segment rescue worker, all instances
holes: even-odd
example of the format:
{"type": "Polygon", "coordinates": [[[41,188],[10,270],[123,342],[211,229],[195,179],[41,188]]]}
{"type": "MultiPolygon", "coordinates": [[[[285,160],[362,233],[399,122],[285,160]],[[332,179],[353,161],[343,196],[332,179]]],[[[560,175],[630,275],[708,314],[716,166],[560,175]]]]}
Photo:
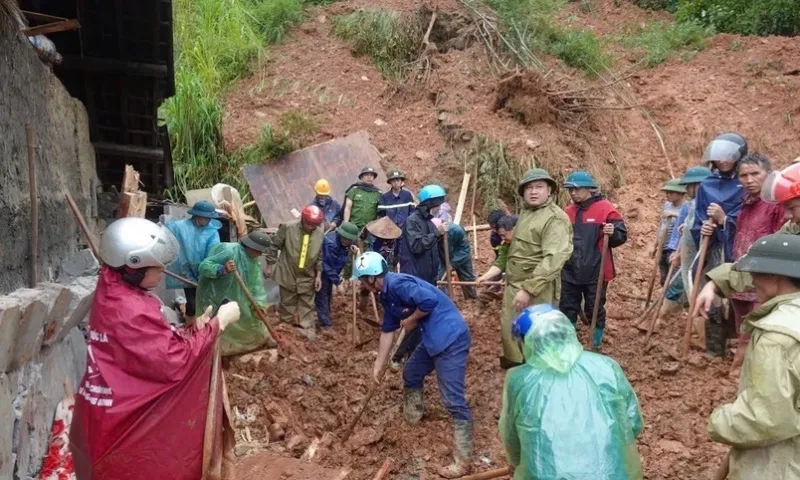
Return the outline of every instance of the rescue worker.
{"type": "Polygon", "coordinates": [[[725,264],[708,273],[709,281],[698,297],[698,307],[704,316],[711,306],[718,290],[726,297],[754,286],[760,305],[745,317],[743,329],[751,334],[740,377],[738,394],[734,402],[715,408],[708,422],[708,433],[713,440],[730,446],[728,480],[747,480],[759,478],[780,479],[796,478],[800,468],[800,389],[800,248],[800,237],[796,234],[781,233],[766,236],[756,240],[746,254],[733,265],[725,264]]]}
{"type": "Polygon", "coordinates": [[[315,325],[313,316],[315,295],[322,287],[322,248],[324,233],[320,226],[325,218],[318,207],[311,205],[305,207],[301,213],[301,218],[279,226],[277,233],[273,235],[271,248],[267,255],[267,263],[273,263],[279,249],[281,254],[277,259],[272,277],[279,286],[280,300],[278,308],[280,322],[293,323],[307,332],[313,331],[315,325]],[[293,322],[297,314],[297,323],[293,322]]]}
{"type": "MultiPolygon", "coordinates": [[[[785,222],[785,211],[780,204],[765,202],[761,197],[761,190],[764,182],[772,169],[770,160],[762,154],[754,153],[746,156],[738,163],[737,174],[746,192],[737,221],[737,227],[733,245],[733,258],[737,260],[743,257],[755,240],[778,231],[785,222]]],[[[745,346],[749,339],[749,334],[741,331],[742,319],[754,309],[758,307],[758,303],[755,291],[751,290],[731,295],[730,302],[734,314],[735,330],[738,337],[738,346],[731,367],[731,376],[738,376],[738,371],[744,361],[745,346]]],[[[714,227],[710,223],[703,227],[711,234],[714,227]]]]}
{"type": "Polygon", "coordinates": [[[661,190],[665,195],[665,200],[660,222],[658,233],[658,239],[663,239],[663,244],[660,252],[656,252],[658,245],[657,240],[651,247],[651,257],[658,255],[659,260],[658,264],[660,277],[660,285],[664,285],[667,279],[666,278],[669,269],[670,259],[675,250],[669,247],[669,241],[675,228],[681,210],[685,203],[686,187],[680,184],[680,179],[671,179],[662,186],[661,190]]]}
{"type": "MultiPolygon", "coordinates": [[[[343,210],[341,214],[342,220],[350,222],[356,225],[359,230],[363,229],[367,224],[377,218],[377,210],[381,195],[377,187],[374,186],[374,182],[377,177],[377,172],[371,167],[364,167],[358,176],[359,182],[352,185],[348,188],[345,194],[345,201],[343,210]]],[[[336,225],[342,222],[337,220],[336,225]]]]}
{"type": "MultiPolygon", "coordinates": [[[[216,338],[239,318],[239,307],[235,301],[220,306],[216,315],[211,319],[211,307],[191,328],[178,330],[170,326],[163,315],[161,301],[150,292],[160,284],[164,268],[178,257],[178,241],[168,229],[142,218],[128,217],[112,222],[101,236],[99,254],[102,264],[89,321],[87,367],[77,391],[69,438],[69,445],[77,479],[118,479],[163,478],[190,480],[201,478],[203,466],[203,439],[208,403],[213,350],[216,338]],[[192,430],[185,425],[201,425],[192,430]]],[[[233,437],[215,437],[214,451],[218,453],[208,471],[220,477],[223,459],[232,459],[233,437]]],[[[221,430],[224,416],[222,402],[218,402],[215,416],[221,421],[214,427],[221,430]]],[[[222,370],[219,374],[219,398],[222,398],[222,370]]]]}
{"type": "Polygon", "coordinates": [[[726,133],[717,137],[708,144],[702,162],[709,165],[713,173],[700,184],[696,195],[694,224],[691,230],[695,243],[699,247],[701,239],[701,228],[706,221],[713,222],[720,226],[713,232],[705,264],[711,269],[722,263],[733,261],[733,241],[735,236],[737,220],[746,192],[742,186],[736,173],[737,164],[749,152],[746,140],[739,133],[726,133]]]}
{"type": "Polygon", "coordinates": [[[412,213],[415,207],[415,202],[413,194],[404,187],[405,177],[403,173],[397,170],[389,172],[387,180],[391,187],[389,191],[381,195],[377,209],[377,214],[378,218],[387,217],[395,223],[398,227],[402,229],[408,216],[412,213]]]}
{"type": "Polygon", "coordinates": [[[525,173],[518,186],[518,193],[523,199],[523,207],[508,252],[506,267],[507,286],[504,293],[501,326],[503,353],[500,362],[502,368],[509,368],[522,363],[522,354],[511,334],[511,325],[518,312],[530,305],[541,304],[558,305],[561,287],[561,270],[573,251],[572,230],[569,218],[556,204],[554,198],[558,185],[546,170],[535,168],[525,173]]]}
{"type": "MultiPolygon", "coordinates": [[[[503,245],[503,240],[498,232],[498,221],[507,214],[502,209],[492,209],[487,216],[487,222],[490,228],[490,245],[495,254],[495,260],[497,260],[499,255],[499,249],[502,243],[503,245]]],[[[495,297],[502,298],[502,287],[493,285],[482,289],[482,294],[485,294],[484,298],[486,301],[490,301],[495,297]]],[[[487,281],[492,281],[494,282],[502,280],[502,272],[498,275],[487,279],[487,281]]]]}
{"type": "Polygon", "coordinates": [[[499,428],[509,464],[514,468],[514,479],[634,480],[643,478],[640,459],[636,447],[636,440],[643,427],[642,415],[637,397],[620,366],[611,357],[584,351],[568,318],[548,305],[538,305],[524,309],[514,323],[514,331],[524,340],[525,364],[507,371],[499,428]]]}
{"type": "Polygon", "coordinates": [[[389,266],[391,271],[395,271],[397,267],[398,263],[397,240],[402,236],[402,230],[392,221],[387,217],[382,217],[368,224],[365,230],[370,235],[376,240],[373,246],[373,251],[380,253],[389,266]]]}
{"type": "Polygon", "coordinates": [[[431,221],[438,209],[445,200],[445,189],[438,185],[428,185],[419,190],[419,203],[415,210],[409,217],[404,226],[401,240],[398,246],[401,272],[416,276],[436,287],[440,261],[440,238],[445,231],[443,223],[437,228],[431,221]]]}
{"type": "Polygon", "coordinates": [[[314,205],[321,209],[325,218],[325,222],[324,229],[334,229],[337,225],[335,219],[341,209],[341,205],[331,197],[331,190],[330,183],[325,179],[319,179],[315,184],[314,189],[316,196],[308,205],[314,205]]]}
{"type": "Polygon", "coordinates": [[[321,287],[315,297],[315,304],[318,324],[325,329],[333,329],[330,317],[330,304],[334,285],[340,285],[342,271],[350,257],[350,253],[356,250],[354,243],[358,240],[358,228],[350,222],[345,222],[335,230],[325,235],[322,248],[322,266],[321,287]]]}
{"type": "MultiPolygon", "coordinates": [[[[211,248],[220,243],[219,229],[223,226],[219,220],[219,215],[210,201],[197,201],[188,212],[190,218],[174,220],[165,225],[176,238],[180,247],[176,261],[169,265],[168,270],[196,283],[199,279],[199,265],[208,255],[211,248]]],[[[194,322],[197,287],[192,287],[171,277],[166,277],[166,285],[168,289],[183,289],[185,300],[185,315],[188,323],[194,322]]]]}
{"type": "MultiPolygon", "coordinates": [[[[479,285],[488,281],[501,281],[505,272],[508,255],[508,250],[513,237],[513,231],[517,223],[518,217],[514,215],[507,215],[500,218],[497,222],[497,234],[501,239],[501,243],[495,251],[496,255],[495,261],[489,269],[476,280],[479,285]]],[[[481,302],[481,307],[485,307],[486,304],[497,299],[502,299],[502,287],[496,290],[489,288],[483,288],[479,297],[481,302]]]]}
{"type": "Polygon", "coordinates": [[[605,303],[608,284],[616,274],[613,257],[613,249],[624,244],[627,239],[627,230],[623,218],[615,208],[598,189],[599,188],[590,174],[584,171],[577,171],[570,174],[564,183],[572,202],[566,209],[566,213],[572,225],[574,249],[569,260],[565,263],[561,276],[561,295],[559,307],[575,327],[582,308],[586,319],[591,319],[596,297],[600,295],[596,326],[592,345],[599,348],[603,336],[606,318],[605,303]],[[606,235],[608,235],[608,256],[603,273],[603,284],[600,292],[597,291],[601,260],[606,235]]]}
{"type": "Polygon", "coordinates": [[[237,243],[221,243],[212,248],[208,256],[199,266],[200,279],[198,283],[197,306],[199,311],[219,305],[226,299],[238,301],[242,314],[240,321],[226,330],[221,340],[222,354],[226,356],[244,353],[266,346],[271,349],[277,347],[277,342],[273,339],[253,308],[232,272],[238,271],[244,282],[260,309],[265,309],[268,304],[259,258],[270,247],[270,240],[266,233],[255,231],[244,237],[237,243]]]}
{"type": "MultiPolygon", "coordinates": [[[[475,276],[473,267],[471,249],[468,236],[464,228],[456,224],[450,224],[445,226],[447,231],[448,251],[451,267],[456,272],[457,276],[460,281],[468,282],[475,281],[475,276]]],[[[463,285],[462,290],[464,297],[468,299],[477,299],[477,291],[475,286],[463,285]]],[[[440,279],[445,273],[444,256],[442,256],[439,270],[437,275],[440,279]]]]}
{"type": "Polygon", "coordinates": [[[469,473],[473,447],[473,420],[465,393],[465,380],[471,340],[467,324],[450,298],[436,287],[414,276],[389,272],[388,266],[381,256],[375,252],[367,252],[355,259],[354,276],[370,291],[380,295],[383,312],[378,354],[373,367],[374,381],[381,382],[380,374],[391,351],[394,332],[402,327],[406,332],[419,328],[422,333],[422,341],[412,353],[403,370],[404,392],[403,417],[408,424],[415,424],[421,421],[424,413],[423,386],[425,377],[435,370],[442,402],[453,419],[455,435],[454,462],[438,471],[444,478],[457,478],[469,473]]]}

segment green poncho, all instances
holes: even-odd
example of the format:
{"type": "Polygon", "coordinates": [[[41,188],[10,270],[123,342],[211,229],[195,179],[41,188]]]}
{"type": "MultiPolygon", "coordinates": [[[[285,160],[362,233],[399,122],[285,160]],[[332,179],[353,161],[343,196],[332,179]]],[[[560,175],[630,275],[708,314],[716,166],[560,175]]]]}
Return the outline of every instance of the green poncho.
{"type": "Polygon", "coordinates": [[[579,480],[631,480],[643,478],[635,440],[642,428],[642,418],[637,398],[619,365],[611,358],[582,350],[570,321],[560,312],[554,311],[538,317],[525,338],[524,351],[526,364],[510,369],[506,377],[500,426],[500,434],[506,450],[509,463],[515,466],[514,480],[562,479],[579,480]]]}
{"type": "Polygon", "coordinates": [[[207,258],[200,263],[199,270],[200,276],[196,298],[197,312],[202,312],[210,305],[217,308],[224,299],[238,302],[241,313],[240,319],[226,328],[222,336],[221,345],[223,355],[232,355],[249,351],[261,347],[269,337],[267,329],[253,311],[252,307],[233,274],[225,274],[223,265],[230,260],[234,261],[241,276],[258,305],[265,308],[267,304],[265,288],[258,258],[252,258],[247,255],[245,247],[237,243],[221,243],[211,248],[207,258]]]}

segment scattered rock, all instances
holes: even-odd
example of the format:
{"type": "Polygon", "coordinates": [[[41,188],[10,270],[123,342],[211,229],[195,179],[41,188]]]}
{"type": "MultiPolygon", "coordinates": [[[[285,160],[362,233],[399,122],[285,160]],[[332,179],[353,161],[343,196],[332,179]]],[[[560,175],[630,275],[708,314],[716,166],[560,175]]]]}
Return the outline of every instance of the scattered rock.
{"type": "Polygon", "coordinates": [[[635,219],[639,218],[640,214],[640,212],[638,208],[634,207],[627,211],[626,216],[629,219],[635,219]]]}
{"type": "Polygon", "coordinates": [[[379,118],[380,119],[376,119],[374,122],[375,125],[381,127],[387,125],[387,123],[381,119],[379,118]]]}
{"type": "Polygon", "coordinates": [[[270,443],[278,441],[283,440],[285,436],[285,432],[283,428],[277,423],[273,423],[268,427],[269,441],[270,443]]]}
{"type": "Polygon", "coordinates": [[[383,438],[383,432],[372,427],[368,427],[357,431],[347,442],[348,447],[353,451],[357,450],[365,446],[377,443],[383,438]]]}
{"type": "Polygon", "coordinates": [[[327,16],[325,15],[321,15],[317,17],[317,22],[324,24],[327,22],[327,16]]]}
{"type": "Polygon", "coordinates": [[[686,362],[695,367],[706,367],[707,359],[701,354],[691,354],[686,362]]]}
{"type": "Polygon", "coordinates": [[[247,354],[239,357],[238,359],[239,363],[244,364],[252,363],[256,368],[265,356],[262,354],[247,354]]]}
{"type": "Polygon", "coordinates": [[[366,76],[361,76],[361,80],[364,81],[369,81],[369,78],[366,76]]]}
{"type": "Polygon", "coordinates": [[[279,357],[277,349],[272,349],[267,351],[267,355],[270,357],[268,359],[269,363],[275,363],[277,362],[279,357]]]}
{"type": "Polygon", "coordinates": [[[244,444],[240,444],[235,447],[235,455],[238,457],[245,456],[249,454],[253,449],[253,445],[244,444]]]}
{"type": "Polygon", "coordinates": [[[315,384],[314,379],[311,375],[307,374],[303,374],[305,375],[302,375],[302,382],[308,386],[311,387],[315,384]]]}
{"type": "Polygon", "coordinates": [[[269,389],[269,382],[265,380],[259,380],[251,389],[251,391],[253,395],[260,395],[262,394],[269,389]]]}
{"type": "Polygon", "coordinates": [[[537,141],[532,139],[528,139],[526,142],[526,146],[531,150],[533,150],[537,148],[541,145],[541,143],[537,141]]]}
{"type": "Polygon", "coordinates": [[[305,450],[308,446],[310,442],[308,438],[301,434],[296,434],[291,437],[286,444],[286,448],[296,454],[301,455],[305,450]]]}
{"type": "Polygon", "coordinates": [[[416,158],[420,159],[421,160],[426,160],[430,158],[430,154],[424,151],[420,150],[415,153],[416,158]]]}
{"type": "Polygon", "coordinates": [[[270,402],[264,406],[269,419],[272,423],[276,423],[281,426],[285,430],[290,423],[289,419],[280,407],[274,402],[270,402]]]}
{"type": "Polygon", "coordinates": [[[674,375],[680,370],[681,366],[679,362],[667,362],[662,365],[661,369],[661,373],[667,375],[674,375]]]}

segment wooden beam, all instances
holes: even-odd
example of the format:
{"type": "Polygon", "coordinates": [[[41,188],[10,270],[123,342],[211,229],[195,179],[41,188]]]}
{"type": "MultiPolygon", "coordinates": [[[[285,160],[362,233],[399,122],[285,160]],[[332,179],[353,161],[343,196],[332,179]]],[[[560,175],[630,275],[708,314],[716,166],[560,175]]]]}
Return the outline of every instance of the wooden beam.
{"type": "Polygon", "coordinates": [[[75,30],[81,28],[81,27],[77,19],[71,19],[59,22],[31,27],[24,29],[23,32],[26,36],[32,36],[43,35],[65,31],[75,30]]]}
{"type": "Polygon", "coordinates": [[[463,178],[460,193],[456,210],[455,215],[453,219],[453,223],[460,225],[467,193],[469,188],[469,183],[471,175],[465,172],[463,178]]]}
{"type": "Polygon", "coordinates": [[[30,11],[26,10],[22,10],[22,12],[28,19],[32,21],[43,22],[48,22],[50,23],[63,21],[68,19],[62,17],[54,16],[37,12],[30,11]]]}
{"type": "Polygon", "coordinates": [[[147,204],[147,193],[139,191],[139,174],[131,165],[126,165],[121,188],[120,200],[117,218],[132,217],[144,217],[147,204]]]}
{"type": "Polygon", "coordinates": [[[70,69],[74,69],[98,73],[109,73],[126,74],[150,77],[166,78],[168,74],[168,67],[165,65],[125,61],[105,58],[93,57],[84,57],[72,55],[65,55],[61,68],[70,69]]]}
{"type": "Polygon", "coordinates": [[[160,148],[154,148],[117,144],[102,142],[93,142],[92,144],[98,154],[107,154],[124,156],[126,157],[160,161],[164,156],[164,151],[160,148]]]}

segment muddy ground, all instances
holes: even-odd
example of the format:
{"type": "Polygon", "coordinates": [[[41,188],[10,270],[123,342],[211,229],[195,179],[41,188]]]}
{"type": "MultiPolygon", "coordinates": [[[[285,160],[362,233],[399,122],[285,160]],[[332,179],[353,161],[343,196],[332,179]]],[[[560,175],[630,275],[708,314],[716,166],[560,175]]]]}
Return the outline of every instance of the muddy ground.
{"type": "MultiPolygon", "coordinates": [[[[383,167],[406,170],[412,189],[436,180],[457,193],[464,164],[459,154],[474,134],[505,143],[513,155],[544,165],[558,176],[576,168],[590,168],[624,216],[629,227],[629,242],[614,252],[619,276],[610,286],[608,333],[602,350],[621,364],[638,394],[646,425],[638,441],[647,479],[707,479],[720,463],[726,449],[710,441],[704,430],[711,409],[734,398],[737,380],[728,376],[730,359],[711,359],[697,352],[685,364],[676,364],[659,348],[643,353],[642,334],[632,326],[638,322],[652,262],[646,253],[654,237],[662,197],[657,186],[700,160],[705,143],[718,132],[735,129],[749,138],[751,150],[763,151],[780,167],[800,154],[800,101],[796,59],[800,57],[800,41],[788,38],[746,38],[717,34],[703,51],[687,61],[674,58],[653,69],[628,70],[632,53],[619,46],[610,46],[627,78],[616,85],[648,110],[652,123],[639,109],[595,111],[577,132],[546,116],[525,122],[509,106],[536,106],[539,99],[521,94],[498,108],[498,98],[509,92],[491,72],[483,47],[475,41],[433,56],[434,73],[428,83],[394,86],[385,81],[367,58],[352,57],[348,44],[331,35],[331,17],[364,7],[415,11],[416,2],[348,0],[312,12],[307,22],[292,31],[287,42],[270,50],[268,62],[253,65],[253,73],[228,93],[224,134],[229,148],[252,143],[264,121],[275,125],[282,112],[297,109],[321,122],[317,142],[365,129],[383,156],[383,167]],[[654,132],[654,124],[663,136],[665,155],[654,132]]],[[[379,331],[359,320],[362,345],[354,348],[350,334],[349,295],[334,298],[334,333],[309,341],[284,328],[289,339],[306,350],[272,360],[269,354],[233,359],[227,371],[229,393],[238,413],[239,453],[265,448],[286,456],[300,456],[315,437],[321,441],[312,462],[331,468],[352,468],[351,479],[370,479],[388,456],[395,460],[390,479],[436,478],[435,468],[450,459],[451,427],[432,378],[426,386],[428,413],[420,426],[403,425],[401,413],[402,380],[389,375],[349,442],[342,446],[337,438],[367,392],[379,331]],[[267,426],[275,418],[285,424],[285,440],[269,442],[267,426]]],[[[473,343],[468,374],[468,392],[476,423],[476,470],[503,465],[504,454],[496,432],[504,376],[497,363],[499,348],[499,304],[480,312],[475,304],[457,294],[457,301],[472,330],[473,343]]],[[[618,8],[612,0],[596,0],[594,9],[585,13],[573,2],[562,17],[607,38],[652,19],[669,19],[667,14],[646,12],[624,1],[618,8]]],[[[684,322],[683,316],[672,319],[653,339],[668,346],[678,345],[684,322]]],[[[441,0],[427,5],[449,15],[454,23],[465,14],[456,0],[441,0]]],[[[563,81],[580,89],[601,83],[562,67],[563,81]]],[[[482,233],[477,271],[486,270],[489,260],[488,235],[482,233]]],[[[607,105],[622,106],[620,95],[605,89],[607,105]]]]}

